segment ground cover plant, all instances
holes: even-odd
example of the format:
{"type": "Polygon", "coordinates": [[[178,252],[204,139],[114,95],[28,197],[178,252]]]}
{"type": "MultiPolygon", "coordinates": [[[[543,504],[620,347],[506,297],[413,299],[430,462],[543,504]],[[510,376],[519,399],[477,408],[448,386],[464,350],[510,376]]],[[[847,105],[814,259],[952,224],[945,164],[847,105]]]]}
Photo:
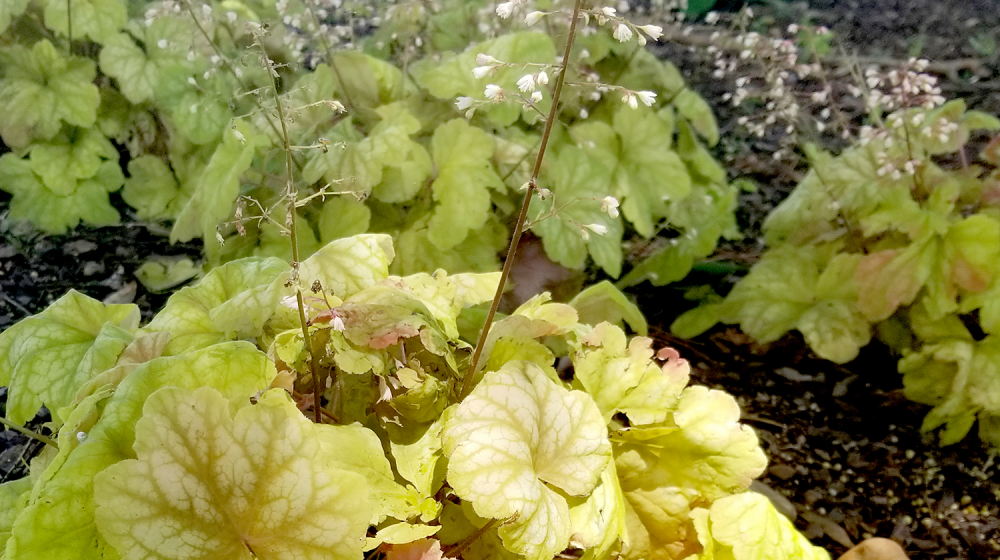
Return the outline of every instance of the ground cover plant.
{"type": "MultiPolygon", "coordinates": [[[[189,0],[146,3],[117,0],[97,5],[82,1],[68,25],[64,6],[22,1],[5,13],[0,99],[13,109],[0,120],[0,134],[11,151],[0,164],[0,187],[12,194],[10,218],[29,221],[47,234],[60,233],[79,224],[108,225],[120,220],[107,195],[118,190],[140,220],[168,222],[171,242],[204,239],[209,267],[246,255],[289,257],[282,211],[285,193],[283,135],[290,141],[296,178],[298,245],[304,256],[333,239],[363,232],[390,233],[401,250],[393,272],[491,270],[497,268],[530,169],[528,155],[538,144],[550,101],[557,40],[536,29],[566,29],[565,14],[539,11],[529,27],[520,17],[500,19],[485,2],[445,2],[433,8],[418,3],[383,8],[377,31],[364,39],[355,38],[351,9],[295,1],[216,5],[189,0]],[[279,119],[277,102],[268,92],[271,75],[255,60],[263,50],[271,59],[286,118],[279,119]],[[277,21],[259,46],[245,24],[277,21]]],[[[693,262],[711,253],[721,236],[737,234],[732,220],[736,193],[705,147],[719,140],[712,112],[669,62],[658,60],[641,46],[658,33],[656,26],[637,27],[596,6],[586,12],[604,26],[583,38],[568,68],[567,88],[552,142],[554,156],[542,171],[543,183],[568,183],[531,209],[529,224],[554,262],[578,270],[591,260],[613,279],[623,272],[622,238],[650,239],[664,232],[670,239],[644,267],[663,283],[685,276],[693,262]]],[[[197,270],[187,263],[166,273],[152,265],[140,276],[149,287],[162,288],[190,277],[197,270]]]]}
{"type": "MultiPolygon", "coordinates": [[[[772,342],[794,328],[820,357],[842,364],[854,360],[875,334],[897,352],[908,397],[933,406],[922,427],[928,431],[942,426],[942,444],[956,443],[978,420],[981,439],[996,445],[1000,440],[997,430],[996,374],[989,351],[994,324],[994,263],[1000,244],[993,200],[997,180],[995,142],[986,146],[976,162],[970,162],[966,147],[973,132],[1000,130],[999,119],[979,111],[967,111],[963,100],[946,102],[934,76],[924,73],[930,62],[914,59],[889,72],[868,68],[861,83],[833,89],[821,56],[830,50],[828,30],[793,24],[787,28],[805,47],[788,39],[768,38],[746,30],[746,16],[736,19],[742,33],[729,40],[745,59],[758,59],[765,70],[760,78],[740,77],[731,100],[736,105],[756,96],[764,101],[762,114],[739,120],[761,138],[773,127],[783,128],[785,142],[825,133],[853,142],[836,156],[810,143],[802,147],[811,168],[788,197],[767,218],[763,226],[768,250],[724,300],[715,296],[704,305],[681,316],[672,326],[677,333],[689,337],[705,331],[718,321],[740,324],[742,330],[762,343],[772,342]],[[811,119],[806,108],[840,95],[863,99],[869,124],[857,128],[834,103],[811,119]],[[805,96],[783,85],[792,76],[807,82],[805,96]]],[[[733,55],[716,54],[717,73],[734,69],[733,55]]],[[[784,148],[773,155],[776,160],[787,156],[784,148]]]]}
{"type": "MultiPolygon", "coordinates": [[[[622,43],[639,31],[655,37],[655,26],[634,26],[607,8],[590,10],[577,0],[571,12],[529,12],[526,20],[569,16],[561,61],[544,65],[557,77],[544,122],[503,272],[478,274],[420,273],[391,276],[396,249],[389,234],[344,235],[310,252],[302,203],[366,190],[299,192],[295,179],[314,168],[353,165],[322,160],[334,149],[352,149],[318,138],[310,147],[319,158],[297,166],[294,102],[281,96],[281,70],[269,51],[266,27],[251,21],[245,33],[260,59],[258,110],[230,122],[200,174],[203,188],[184,201],[175,222],[208,234],[213,217],[191,200],[208,201],[243,172],[257,145],[279,144],[271,172],[279,186],[274,209],[247,197],[288,241],[290,259],[234,254],[195,285],[179,290],[145,327],[134,304],[105,304],[74,292],[0,334],[0,381],[9,388],[5,424],[22,425],[43,406],[52,413],[53,439],[32,434],[48,447],[32,461],[31,476],[3,484],[5,558],[359,558],[365,553],[389,556],[551,558],[566,551],[579,557],[746,557],[825,558],[763,496],[745,491],[767,462],[751,429],[739,424],[739,409],[730,395],[688,385],[687,364],[668,348],[655,351],[649,338],[625,336],[624,322],[641,331],[642,315],[609,284],[597,284],[566,305],[538,295],[504,318],[495,315],[521,232],[528,227],[551,228],[581,262],[590,253],[598,263],[621,244],[589,243],[615,226],[583,220],[618,216],[618,199],[583,187],[613,177],[606,165],[620,123],[636,119],[618,108],[611,123],[576,130],[582,146],[558,142],[557,120],[578,23],[593,17],[622,43]],[[583,202],[595,203],[596,212],[574,213],[583,202]],[[278,223],[268,216],[280,208],[285,218],[278,223]],[[542,172],[547,147],[554,162],[542,172]]],[[[100,143],[94,134],[76,129],[45,150],[38,146],[4,156],[12,174],[47,188],[64,180],[66,192],[93,201],[91,143],[100,143]],[[67,179],[40,163],[68,154],[79,157],[67,179]]],[[[462,119],[451,119],[433,130],[429,155],[439,181],[454,180],[453,188],[491,180],[490,137],[462,119]]],[[[402,127],[402,136],[358,139],[353,162],[368,162],[383,141],[398,155],[425,149],[405,136],[420,123],[400,103],[365,108],[352,99],[344,110],[380,120],[376,126],[402,127]]],[[[73,28],[100,44],[115,21],[86,11],[62,16],[50,4],[45,11],[47,29],[72,37],[73,28]]],[[[48,66],[40,61],[61,55],[44,39],[29,50],[12,46],[10,53],[38,69],[87,67],[86,60],[48,66]]],[[[513,91],[491,83],[482,102],[459,95],[460,109],[502,114],[513,91]]],[[[16,144],[26,130],[46,136],[45,116],[80,127],[62,113],[26,112],[29,119],[4,130],[16,144]]],[[[690,129],[710,136],[712,121],[697,118],[687,125],[694,168],[708,174],[713,163],[690,129]]],[[[656,92],[600,83],[595,88],[613,89],[627,112],[653,105],[656,92]]],[[[171,116],[191,144],[211,118],[171,116]]],[[[477,52],[472,77],[517,64],[477,52]]],[[[133,173],[145,180],[170,178],[153,160],[133,173]]],[[[677,108],[680,115],[705,115],[689,94],[677,108]]],[[[536,90],[515,113],[537,110],[546,97],[536,90]]],[[[646,114],[644,125],[674,118],[671,111],[646,114]]],[[[34,88],[40,100],[57,105],[67,99],[34,88]]],[[[521,91],[527,78],[544,86],[543,69],[517,79],[521,91]]],[[[620,182],[643,169],[617,163],[620,182]]],[[[341,187],[365,176],[358,172],[329,181],[341,187]]],[[[246,239],[244,205],[232,225],[246,239]]],[[[342,110],[337,101],[323,99],[306,105],[342,110]]],[[[372,73],[392,68],[362,58],[372,73]]],[[[507,18],[515,4],[498,5],[496,14],[507,18]]],[[[535,36],[521,33],[509,40],[532,42],[535,36]]],[[[114,155],[100,151],[108,168],[114,155]]]]}

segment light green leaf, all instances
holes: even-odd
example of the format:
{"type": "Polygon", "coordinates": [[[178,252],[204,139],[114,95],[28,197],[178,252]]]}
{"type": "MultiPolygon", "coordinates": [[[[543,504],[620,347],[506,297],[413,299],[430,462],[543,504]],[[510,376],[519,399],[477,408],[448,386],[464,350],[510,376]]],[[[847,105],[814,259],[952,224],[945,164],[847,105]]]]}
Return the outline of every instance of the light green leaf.
{"type": "Polygon", "coordinates": [[[0,552],[4,549],[7,541],[10,537],[14,521],[23,508],[34,484],[33,480],[29,476],[19,479],[5,482],[0,485],[0,552]]]}
{"type": "Polygon", "coordinates": [[[250,168],[257,148],[266,144],[266,138],[252,131],[246,123],[238,122],[232,129],[228,129],[223,136],[223,140],[213,154],[208,164],[195,180],[194,188],[185,186],[184,190],[191,190],[193,194],[180,210],[170,236],[171,242],[187,241],[200,236],[207,241],[214,239],[217,226],[231,216],[232,208],[239,193],[241,175],[250,168]]]}
{"type": "Polygon", "coordinates": [[[139,322],[139,308],[134,305],[106,305],[75,291],[70,291],[44,311],[19,323],[0,334],[0,385],[7,385],[10,391],[7,407],[7,418],[18,424],[25,424],[43,405],[55,413],[61,408],[71,403],[78,389],[91,378],[111,366],[128,343],[139,322]]]}
{"type": "Polygon", "coordinates": [[[458,407],[443,432],[444,450],[449,459],[448,481],[460,497],[471,502],[477,514],[487,518],[515,518],[500,526],[499,532],[506,548],[533,560],[549,559],[568,546],[572,528],[569,507],[564,495],[587,496],[593,491],[606,467],[610,452],[606,428],[596,405],[584,393],[566,390],[555,383],[536,365],[529,362],[511,362],[499,371],[488,372],[476,388],[458,407]]]}
{"type": "Polygon", "coordinates": [[[724,317],[732,314],[723,302],[706,302],[680,315],[670,326],[671,333],[682,338],[691,339],[707,331],[718,323],[724,317]]]}
{"type": "Polygon", "coordinates": [[[489,188],[502,189],[504,184],[492,168],[491,159],[494,148],[493,139],[485,132],[468,124],[464,119],[453,119],[437,128],[432,139],[433,158],[438,174],[432,185],[433,197],[437,204],[428,224],[428,239],[442,250],[451,249],[466,239],[469,231],[480,228],[487,221],[487,214],[491,208],[489,188]]]}
{"type": "Polygon", "coordinates": [[[499,283],[500,273],[462,274],[449,275],[443,270],[439,269],[432,274],[419,273],[400,278],[398,281],[406,285],[412,292],[427,308],[440,323],[448,337],[454,339],[459,337],[457,319],[463,308],[492,300],[499,283]]]}
{"type": "Polygon", "coordinates": [[[381,441],[377,435],[366,427],[356,424],[341,426],[332,426],[324,425],[322,430],[317,430],[315,435],[328,458],[327,463],[330,467],[361,475],[366,482],[368,496],[374,507],[369,513],[371,525],[377,525],[387,517],[404,520],[418,513],[414,503],[416,496],[407,489],[395,482],[391,466],[384,453],[381,441]]]}
{"type": "Polygon", "coordinates": [[[4,69],[3,77],[0,81],[0,104],[6,108],[0,117],[0,134],[7,145],[13,148],[25,146],[34,139],[50,139],[58,133],[63,122],[86,129],[95,123],[100,100],[99,91],[93,81],[96,76],[96,67],[91,60],[80,57],[63,57],[48,40],[40,40],[30,50],[17,44],[0,50],[0,64],[4,69]]]}
{"type": "Polygon", "coordinates": [[[603,281],[584,289],[568,303],[577,310],[580,322],[592,325],[596,325],[602,322],[607,322],[621,327],[626,323],[636,333],[642,336],[647,334],[648,328],[644,317],[638,307],[610,282],[603,281]]]}
{"type": "MultiPolygon", "coordinates": [[[[433,526],[401,522],[386,526],[378,530],[375,536],[366,538],[364,548],[366,552],[374,549],[383,544],[398,545],[413,543],[421,539],[425,539],[437,533],[443,527],[439,525],[433,526]]],[[[428,545],[435,542],[440,550],[440,543],[436,541],[427,541],[428,545]]],[[[421,555],[419,560],[432,560],[421,555]]],[[[399,547],[394,546],[389,550],[398,551],[399,547]]]]}
{"type": "Polygon", "coordinates": [[[726,171],[712,156],[710,152],[701,143],[695,136],[691,126],[683,119],[679,119],[677,123],[677,143],[676,150],[683,161],[687,164],[693,179],[715,184],[724,184],[726,180],[726,171]]]}
{"type": "Polygon", "coordinates": [[[699,386],[693,386],[684,390],[671,414],[666,428],[640,427],[625,431],[622,435],[623,443],[616,445],[615,456],[620,479],[627,499],[631,491],[648,491],[658,488],[674,488],[686,493],[696,493],[711,501],[734,492],[745,490],[753,479],[760,475],[766,466],[766,458],[752,429],[739,423],[740,411],[735,399],[724,392],[699,386]]]}
{"type": "Polygon", "coordinates": [[[99,60],[101,69],[105,74],[115,78],[119,90],[132,104],[139,104],[153,99],[159,80],[159,69],[156,64],[149,60],[146,53],[136,44],[130,36],[124,33],[117,33],[108,37],[101,51],[99,60]]]}
{"type": "Polygon", "coordinates": [[[621,271],[621,237],[624,229],[620,218],[612,218],[601,210],[601,199],[610,194],[609,189],[611,181],[610,171],[580,149],[571,146],[563,149],[553,161],[545,174],[542,186],[548,186],[555,194],[547,201],[533,199],[529,217],[534,220],[542,219],[531,229],[542,237],[546,253],[553,261],[572,269],[582,268],[589,253],[597,264],[612,276],[617,277],[621,271]],[[591,225],[606,228],[606,232],[602,234],[583,227],[591,225]],[[553,216],[543,219],[553,208],[558,209],[553,216]]]}
{"type": "Polygon", "coordinates": [[[335,66],[338,71],[338,90],[343,91],[344,99],[349,99],[353,106],[365,108],[372,108],[391,103],[399,99],[403,92],[403,79],[401,70],[386,62],[357,51],[340,52],[334,56],[335,66]]]}
{"type": "MultiPolygon", "coordinates": [[[[58,136],[49,142],[33,144],[29,149],[32,171],[41,178],[44,185],[55,194],[61,196],[70,196],[76,189],[79,181],[92,178],[97,174],[106,159],[116,163],[118,159],[118,152],[108,139],[99,131],[94,128],[88,129],[77,129],[71,133],[58,136]]],[[[108,190],[116,190],[119,184],[108,190]]]]}
{"type": "Polygon", "coordinates": [[[335,197],[323,204],[319,220],[320,241],[326,242],[365,233],[368,229],[371,217],[371,211],[364,203],[349,195],[335,197]]]}
{"type": "MultiPolygon", "coordinates": [[[[525,74],[535,72],[537,68],[521,66],[525,63],[542,64],[554,64],[556,53],[552,39],[544,33],[532,32],[507,33],[495,39],[470,46],[465,52],[444,61],[427,59],[412,65],[410,71],[418,85],[435,97],[452,101],[459,96],[469,96],[482,99],[484,89],[488,83],[496,84],[510,91],[517,91],[516,81],[525,74]],[[497,73],[483,79],[476,79],[471,71],[477,66],[476,59],[477,53],[485,53],[512,65],[498,69],[497,73]]],[[[492,123],[502,126],[511,126],[522,114],[522,109],[516,103],[501,103],[482,110],[492,123]]],[[[538,109],[544,112],[548,111],[551,100],[547,97],[538,105],[538,109]]],[[[524,109],[525,119],[530,122],[537,113],[524,109]]]]}
{"type": "Polygon", "coordinates": [[[826,300],[815,305],[804,313],[796,323],[797,328],[803,335],[806,341],[818,356],[836,363],[846,363],[857,357],[861,348],[867,345],[871,339],[871,326],[868,321],[854,306],[847,302],[826,300]]]}
{"type": "Polygon", "coordinates": [[[331,241],[299,265],[299,275],[303,286],[310,287],[315,281],[319,281],[324,289],[332,292],[338,297],[344,299],[388,277],[388,268],[395,255],[391,237],[383,234],[363,234],[331,241]]]}
{"type": "Polygon", "coordinates": [[[584,349],[574,356],[575,378],[587,393],[591,395],[604,415],[605,422],[609,422],[616,412],[624,412],[634,426],[662,422],[677,405],[678,400],[689,379],[689,367],[686,361],[676,360],[668,362],[661,368],[653,362],[652,340],[644,337],[635,337],[626,345],[626,336],[619,328],[603,322],[583,338],[584,349]]]}
{"type": "MultiPolygon", "coordinates": [[[[86,435],[86,440],[71,451],[64,463],[50,465],[55,472],[45,472],[46,483],[36,487],[31,501],[15,521],[12,537],[7,546],[8,557],[26,560],[51,560],[54,556],[64,560],[91,560],[95,558],[117,558],[115,552],[99,534],[94,524],[93,479],[96,474],[118,461],[133,458],[134,428],[142,414],[142,408],[148,397],[161,387],[178,387],[192,390],[212,386],[225,394],[231,414],[248,403],[249,397],[266,388],[275,374],[273,363],[252,345],[243,342],[222,344],[176,357],[158,358],[139,367],[115,389],[98,421],[86,435]]],[[[66,436],[78,442],[75,432],[66,436]]]]}
{"type": "Polygon", "coordinates": [[[689,88],[685,89],[675,96],[672,102],[679,114],[690,122],[692,126],[707,143],[711,147],[715,146],[719,139],[719,132],[717,123],[711,108],[704,98],[689,88]]]}
{"type": "Polygon", "coordinates": [[[126,23],[128,15],[124,0],[49,0],[46,5],[44,15],[46,27],[67,36],[70,31],[68,12],[72,16],[71,28],[73,35],[73,39],[78,39],[85,35],[95,42],[102,44],[113,37],[126,23]]]}
{"type": "Polygon", "coordinates": [[[642,236],[652,237],[656,223],[669,215],[670,201],[678,201],[688,196],[691,191],[691,178],[681,158],[670,149],[674,133],[673,112],[666,108],[657,112],[647,108],[632,109],[626,105],[617,108],[613,118],[613,127],[621,142],[620,165],[614,172],[615,195],[622,198],[622,212],[642,236]]]}
{"type": "Polygon", "coordinates": [[[54,235],[63,234],[68,230],[77,226],[81,221],[97,227],[119,223],[119,214],[109,202],[108,193],[117,190],[124,181],[120,167],[116,161],[104,161],[100,163],[95,175],[85,180],[73,182],[70,191],[56,192],[47,187],[40,177],[33,172],[29,160],[20,158],[11,152],[0,156],[0,188],[14,195],[10,205],[10,217],[16,220],[26,220],[45,232],[54,235]]]}
{"type": "Polygon", "coordinates": [[[398,233],[396,237],[398,256],[393,263],[391,270],[395,274],[407,275],[429,270],[444,269],[450,272],[484,272],[499,269],[498,253],[508,244],[508,230],[493,214],[489,214],[486,224],[482,228],[471,231],[463,242],[449,250],[443,250],[430,241],[428,226],[429,216],[420,217],[411,227],[398,233]]]}
{"type": "Polygon", "coordinates": [[[433,497],[444,482],[445,474],[440,460],[443,456],[441,433],[445,423],[450,416],[446,413],[440,415],[439,419],[432,424],[417,438],[411,442],[390,440],[390,448],[398,471],[403,478],[410,482],[423,497],[433,497]]]}
{"type": "Polygon", "coordinates": [[[151,155],[142,155],[129,161],[128,168],[130,177],[125,179],[122,197],[131,206],[136,209],[138,217],[145,220],[156,220],[173,218],[180,209],[182,192],[172,170],[162,159],[151,155]]]}
{"type": "MultiPolygon", "coordinates": [[[[201,72],[196,72],[184,58],[158,58],[159,84],[155,91],[157,104],[162,108],[161,115],[165,115],[181,135],[196,145],[215,144],[225,132],[225,128],[233,117],[228,104],[234,85],[224,80],[224,75],[218,74],[206,79],[201,72]]],[[[172,34],[162,38],[172,44],[179,42],[172,34]]],[[[155,44],[155,41],[147,41],[147,45],[155,44]]]]}
{"type": "Polygon", "coordinates": [[[163,293],[191,279],[204,273],[203,268],[188,257],[180,256],[165,257],[161,256],[154,256],[146,260],[135,272],[136,279],[148,290],[153,293],[163,293]]]}
{"type": "Polygon", "coordinates": [[[143,330],[143,332],[170,332],[171,340],[165,352],[168,355],[175,355],[192,349],[203,348],[222,341],[242,337],[254,337],[261,333],[264,323],[275,311],[283,291],[281,287],[289,271],[289,265],[278,258],[248,258],[225,264],[212,270],[196,285],[183,288],[169,298],[166,305],[143,330]]]}
{"type": "Polygon", "coordinates": [[[315,425],[304,418],[283,390],[268,391],[254,406],[245,406],[231,418],[227,399],[211,387],[192,391],[165,387],[149,397],[137,426],[134,448],[138,459],[118,462],[94,478],[95,519],[102,535],[127,559],[184,559],[305,558],[362,559],[361,545],[372,511],[365,480],[357,474],[337,468],[339,450],[322,446],[320,436],[334,427],[315,425]]]}
{"type": "MultiPolygon", "coordinates": [[[[0,5],[0,34],[4,33],[12,21],[21,15],[26,9],[31,0],[9,0],[0,5]]],[[[0,543],[0,549],[2,549],[2,543],[0,543]]]]}
{"type": "Polygon", "coordinates": [[[584,500],[577,498],[570,498],[570,511],[573,534],[571,538],[571,546],[585,550],[582,560],[604,560],[619,543],[627,547],[629,540],[626,525],[626,506],[623,494],[619,484],[614,462],[610,461],[602,474],[601,481],[589,497],[584,500]]]}
{"type": "Polygon", "coordinates": [[[702,558],[733,558],[737,560],[829,560],[830,556],[824,549],[812,545],[806,537],[797,531],[791,521],[775,509],[767,498],[753,491],[722,498],[714,502],[709,510],[698,508],[691,513],[699,538],[706,550],[702,558]]]}

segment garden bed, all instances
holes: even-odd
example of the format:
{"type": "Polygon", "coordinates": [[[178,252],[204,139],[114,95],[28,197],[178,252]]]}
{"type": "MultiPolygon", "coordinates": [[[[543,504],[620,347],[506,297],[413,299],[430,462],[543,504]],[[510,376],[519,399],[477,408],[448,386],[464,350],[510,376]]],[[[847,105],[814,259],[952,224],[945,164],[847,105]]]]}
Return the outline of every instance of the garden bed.
{"type": "MultiPolygon", "coordinates": [[[[758,345],[734,328],[720,327],[690,342],[670,337],[668,326],[679,310],[666,307],[680,293],[673,288],[656,289],[644,284],[633,289],[659,343],[676,347],[692,362],[696,381],[737,395],[745,420],[755,428],[771,461],[762,482],[790,503],[799,529],[836,555],[867,536],[889,537],[903,545],[912,559],[987,558],[1000,556],[1000,488],[994,454],[973,437],[945,449],[938,446],[933,436],[918,431],[927,408],[904,399],[894,359],[884,347],[872,344],[853,362],[840,366],[816,358],[798,336],[790,335],[770,345],[758,345]]],[[[808,5],[778,3],[758,15],[779,25],[809,17],[814,23],[828,25],[847,48],[870,60],[904,60],[909,56],[923,56],[940,63],[947,95],[965,97],[972,108],[1000,114],[1000,54],[986,52],[990,36],[1000,43],[1000,10],[992,0],[941,3],[930,0],[813,1],[808,5]]],[[[146,319],[166,301],[166,295],[149,293],[133,281],[135,269],[151,255],[199,255],[197,245],[170,245],[163,233],[134,222],[103,229],[81,228],[66,236],[36,237],[6,227],[0,246],[0,330],[42,309],[72,287],[96,298],[136,301],[146,319]]],[[[772,138],[753,139],[737,130],[738,112],[721,99],[730,86],[715,78],[704,54],[681,45],[666,45],[659,52],[679,64],[689,83],[713,104],[724,139],[716,154],[728,163],[730,176],[750,177],[760,189],[742,194],[739,216],[747,238],[723,248],[719,257],[738,264],[752,263],[761,250],[760,227],[763,218],[792,188],[803,170],[768,157],[776,148],[772,138]]],[[[0,435],[0,481],[20,477],[37,445],[8,430],[0,435]]],[[[115,205],[127,217],[128,207],[114,194],[115,205]]],[[[9,200],[2,194],[0,213],[9,200]]],[[[0,388],[0,404],[7,398],[0,388]]]]}

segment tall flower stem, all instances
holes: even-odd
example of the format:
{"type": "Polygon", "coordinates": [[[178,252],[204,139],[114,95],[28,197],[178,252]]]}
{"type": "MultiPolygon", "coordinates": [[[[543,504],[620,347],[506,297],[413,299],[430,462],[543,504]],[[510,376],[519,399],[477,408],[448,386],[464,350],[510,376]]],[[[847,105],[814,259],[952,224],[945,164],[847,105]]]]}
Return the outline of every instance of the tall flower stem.
{"type": "Polygon", "coordinates": [[[287,212],[287,224],[292,252],[292,275],[290,282],[294,286],[298,313],[303,336],[303,343],[309,355],[310,368],[312,376],[314,401],[313,406],[315,423],[322,423],[321,398],[321,388],[315,351],[309,332],[305,311],[304,302],[298,276],[300,259],[296,227],[297,191],[294,184],[292,150],[281,100],[277,89],[276,72],[263,44],[259,42],[262,58],[270,80],[281,129],[281,135],[285,157],[287,212]]]}
{"type": "Polygon", "coordinates": [[[530,179],[529,179],[523,203],[516,222],[496,292],[475,348],[467,373],[464,377],[461,398],[467,396],[471,390],[474,377],[493,321],[515,258],[516,251],[527,216],[531,200],[538,187],[537,181],[553,126],[557,119],[559,104],[576,32],[576,28],[584,0],[576,0],[574,6],[562,61],[553,94],[551,107],[548,114],[530,179]]]}

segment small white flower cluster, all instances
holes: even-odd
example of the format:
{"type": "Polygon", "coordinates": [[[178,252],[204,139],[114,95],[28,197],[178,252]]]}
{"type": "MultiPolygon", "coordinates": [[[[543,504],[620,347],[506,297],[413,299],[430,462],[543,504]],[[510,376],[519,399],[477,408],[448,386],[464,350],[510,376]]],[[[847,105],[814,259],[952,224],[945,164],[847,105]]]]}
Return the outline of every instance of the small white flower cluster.
{"type": "Polygon", "coordinates": [[[511,0],[509,1],[503,2],[497,5],[496,10],[496,14],[503,19],[506,19],[510,17],[516,7],[526,2],[526,0],[511,0]]]}
{"type": "Polygon", "coordinates": [[[893,111],[897,109],[918,106],[929,109],[942,105],[945,101],[935,76],[924,73],[929,64],[928,60],[911,58],[904,67],[881,73],[878,68],[870,67],[865,71],[865,84],[870,91],[867,100],[868,107],[873,110],[893,111]]]}
{"type": "Polygon", "coordinates": [[[547,85],[549,81],[548,75],[544,70],[537,73],[523,75],[517,82],[517,86],[520,91],[526,93],[530,93],[535,92],[536,85],[547,85]]]}
{"type": "Polygon", "coordinates": [[[608,230],[608,228],[602,224],[593,223],[591,224],[580,224],[580,232],[583,239],[585,241],[589,240],[590,236],[590,231],[595,233],[602,236],[606,234],[608,230]]]}
{"type": "MultiPolygon", "coordinates": [[[[715,57],[713,76],[720,79],[735,73],[741,68],[746,68],[747,74],[736,78],[734,91],[723,96],[736,107],[753,97],[764,102],[764,111],[757,117],[742,116],[737,120],[753,135],[762,138],[770,127],[781,124],[790,144],[795,142],[796,125],[805,111],[800,101],[797,85],[807,78],[820,74],[822,70],[817,63],[808,64],[800,62],[799,50],[794,41],[781,37],[768,37],[755,32],[741,32],[727,39],[721,31],[715,31],[709,39],[719,42],[723,47],[709,46],[707,50],[715,57]]],[[[830,89],[824,86],[820,90],[808,92],[806,97],[813,103],[824,104],[830,97],[830,89]]],[[[830,111],[826,110],[815,123],[821,133],[827,126],[824,121],[830,118],[830,111]]],[[[737,16],[742,24],[752,16],[752,9],[746,8],[737,16]]],[[[783,157],[791,151],[780,149],[773,154],[776,159],[783,157]]],[[[786,30],[793,35],[800,30],[796,24],[786,30]]],[[[830,32],[824,28],[818,28],[815,32],[822,35],[830,32]]],[[[717,15],[705,21],[719,21],[717,15]]]]}
{"type": "Polygon", "coordinates": [[[640,101],[647,106],[651,106],[655,101],[656,93],[649,91],[634,91],[622,88],[620,88],[622,95],[622,101],[626,103],[630,108],[634,109],[638,108],[638,101],[640,101]]]}
{"type": "Polygon", "coordinates": [[[953,140],[955,135],[960,129],[960,124],[941,116],[932,122],[927,122],[926,113],[921,111],[909,114],[905,111],[899,110],[886,117],[886,127],[861,126],[858,141],[860,146],[871,146],[875,148],[873,157],[877,166],[876,173],[879,177],[889,177],[895,180],[901,179],[903,175],[914,176],[919,168],[923,165],[925,161],[900,154],[909,154],[909,141],[904,140],[912,134],[930,140],[945,144],[953,140]]]}
{"type": "Polygon", "coordinates": [[[656,41],[663,35],[663,27],[651,24],[645,25],[636,25],[624,18],[617,15],[617,8],[603,7],[582,12],[585,23],[589,23],[591,16],[600,27],[611,24],[613,37],[620,42],[628,42],[635,36],[640,45],[645,45],[647,41],[646,37],[656,41]]]}

